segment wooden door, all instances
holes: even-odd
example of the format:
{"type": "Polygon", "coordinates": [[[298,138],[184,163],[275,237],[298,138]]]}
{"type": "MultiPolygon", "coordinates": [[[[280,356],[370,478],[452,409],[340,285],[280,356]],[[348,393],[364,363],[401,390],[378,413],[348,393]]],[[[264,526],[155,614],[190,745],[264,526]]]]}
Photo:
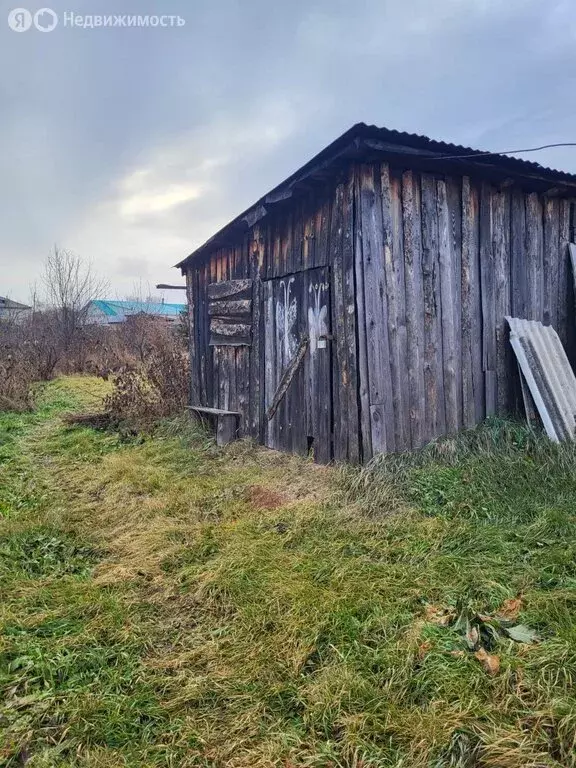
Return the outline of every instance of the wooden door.
{"type": "Polygon", "coordinates": [[[295,372],[274,416],[269,420],[265,418],[265,444],[269,447],[306,455],[312,452],[316,461],[326,463],[332,459],[332,444],[333,410],[332,406],[330,318],[330,289],[328,268],[316,268],[264,282],[264,383],[266,412],[273,401],[283,374],[297,355],[303,341],[308,339],[308,345],[301,363],[295,372]]]}

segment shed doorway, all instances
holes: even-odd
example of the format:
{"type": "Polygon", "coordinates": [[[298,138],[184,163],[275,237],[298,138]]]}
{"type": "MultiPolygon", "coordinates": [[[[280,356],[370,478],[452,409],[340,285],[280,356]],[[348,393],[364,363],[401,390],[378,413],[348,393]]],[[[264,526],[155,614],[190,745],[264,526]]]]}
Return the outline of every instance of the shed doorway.
{"type": "Polygon", "coordinates": [[[330,328],[331,313],[329,267],[311,269],[263,282],[264,319],[264,390],[265,412],[269,410],[277,394],[284,373],[300,359],[273,416],[265,419],[264,436],[266,445],[271,448],[306,455],[312,452],[316,462],[328,463],[332,457],[333,408],[332,403],[332,346],[330,328]]]}

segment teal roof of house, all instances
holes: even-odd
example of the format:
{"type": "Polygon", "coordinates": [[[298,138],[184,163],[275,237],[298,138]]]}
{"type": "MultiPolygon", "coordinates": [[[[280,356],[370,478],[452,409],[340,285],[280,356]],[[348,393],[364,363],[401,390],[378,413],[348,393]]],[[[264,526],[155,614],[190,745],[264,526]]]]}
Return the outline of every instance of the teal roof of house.
{"type": "Polygon", "coordinates": [[[187,309],[187,304],[158,303],[154,302],[120,301],[112,300],[94,300],[90,303],[90,307],[98,310],[105,314],[113,322],[121,322],[128,316],[140,314],[145,314],[154,316],[171,317],[176,318],[179,314],[187,309]]]}

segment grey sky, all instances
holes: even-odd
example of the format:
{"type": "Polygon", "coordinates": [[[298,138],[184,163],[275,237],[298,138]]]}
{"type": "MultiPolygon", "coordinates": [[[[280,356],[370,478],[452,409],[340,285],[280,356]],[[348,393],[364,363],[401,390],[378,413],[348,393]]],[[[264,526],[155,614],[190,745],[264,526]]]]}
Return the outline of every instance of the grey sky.
{"type": "MultiPolygon", "coordinates": [[[[0,293],[25,301],[53,242],[92,259],[99,272],[110,279],[112,296],[130,293],[136,282],[181,281],[172,265],[355,122],[363,121],[477,147],[495,150],[576,139],[573,99],[576,82],[576,17],[572,0],[370,0],[351,2],[336,0],[262,0],[185,2],[181,0],[45,1],[59,14],[166,14],[180,15],[187,23],[181,28],[57,28],[49,33],[11,31],[6,23],[9,10],[20,5],[36,12],[43,3],[0,1],[0,293]]],[[[576,173],[576,147],[525,156],[544,164],[576,173]]]]}

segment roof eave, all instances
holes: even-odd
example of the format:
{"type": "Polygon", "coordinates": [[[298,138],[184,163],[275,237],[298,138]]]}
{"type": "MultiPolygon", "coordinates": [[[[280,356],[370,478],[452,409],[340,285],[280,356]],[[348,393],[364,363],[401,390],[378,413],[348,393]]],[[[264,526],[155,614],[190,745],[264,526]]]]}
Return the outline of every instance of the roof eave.
{"type": "Polygon", "coordinates": [[[489,155],[464,147],[432,141],[421,136],[412,135],[413,139],[441,146],[442,150],[420,147],[380,138],[381,135],[402,135],[395,132],[359,123],[337,139],[289,177],[234,219],[175,266],[184,274],[188,265],[233,240],[242,236],[259,221],[268,215],[274,207],[291,199],[300,187],[314,183],[326,182],[329,178],[337,176],[343,164],[354,160],[363,159],[368,162],[376,158],[403,163],[410,157],[411,166],[426,172],[441,172],[462,175],[466,172],[507,186],[522,181],[536,191],[561,196],[576,196],[576,176],[541,167],[534,163],[518,161],[527,164],[521,168],[514,164],[518,159],[500,155],[489,155]]]}

